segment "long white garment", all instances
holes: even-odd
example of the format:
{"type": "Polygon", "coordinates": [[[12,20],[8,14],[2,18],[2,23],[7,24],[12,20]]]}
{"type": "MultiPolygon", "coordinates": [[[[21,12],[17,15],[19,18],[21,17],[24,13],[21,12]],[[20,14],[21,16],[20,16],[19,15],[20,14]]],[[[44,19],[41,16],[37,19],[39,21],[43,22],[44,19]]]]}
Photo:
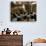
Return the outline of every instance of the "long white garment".
{"type": "Polygon", "coordinates": [[[46,43],[33,43],[32,46],[46,46],[46,43]]]}

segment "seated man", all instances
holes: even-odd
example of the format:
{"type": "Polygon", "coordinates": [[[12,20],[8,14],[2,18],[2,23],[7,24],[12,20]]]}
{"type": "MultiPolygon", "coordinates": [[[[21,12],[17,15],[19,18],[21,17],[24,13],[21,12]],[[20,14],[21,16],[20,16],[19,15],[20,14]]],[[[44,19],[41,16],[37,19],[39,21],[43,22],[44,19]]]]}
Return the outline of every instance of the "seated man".
{"type": "Polygon", "coordinates": [[[12,31],[8,29],[10,28],[7,28],[6,33],[6,35],[9,35],[11,32],[12,31]]]}

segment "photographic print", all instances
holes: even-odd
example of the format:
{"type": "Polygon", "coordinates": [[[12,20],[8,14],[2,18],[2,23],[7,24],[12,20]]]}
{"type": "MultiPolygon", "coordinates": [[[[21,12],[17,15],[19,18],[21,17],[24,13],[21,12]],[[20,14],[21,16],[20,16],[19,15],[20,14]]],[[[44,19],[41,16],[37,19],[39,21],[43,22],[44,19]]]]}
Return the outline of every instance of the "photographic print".
{"type": "Polygon", "coordinates": [[[11,21],[15,21],[13,22],[18,21],[24,21],[29,22],[27,21],[32,22],[37,20],[36,17],[37,19],[36,15],[37,17],[36,12],[36,8],[37,6],[36,1],[25,1],[27,2],[21,1],[17,1],[15,2],[11,1],[11,14],[10,12],[11,17],[11,21]]]}

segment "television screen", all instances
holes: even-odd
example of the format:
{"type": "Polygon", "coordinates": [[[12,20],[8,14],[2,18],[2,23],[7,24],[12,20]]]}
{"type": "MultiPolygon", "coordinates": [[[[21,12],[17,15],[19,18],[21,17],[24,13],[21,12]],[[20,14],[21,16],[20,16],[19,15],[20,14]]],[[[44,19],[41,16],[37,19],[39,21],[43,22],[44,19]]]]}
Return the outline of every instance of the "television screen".
{"type": "Polygon", "coordinates": [[[36,15],[37,17],[36,12],[36,5],[37,7],[36,1],[28,1],[22,2],[24,1],[19,1],[13,2],[12,0],[11,5],[11,13],[10,11],[11,16],[9,17],[11,17],[11,21],[15,21],[13,22],[18,21],[24,21],[28,22],[29,21],[30,22],[38,20],[35,18],[37,18],[36,15]]]}

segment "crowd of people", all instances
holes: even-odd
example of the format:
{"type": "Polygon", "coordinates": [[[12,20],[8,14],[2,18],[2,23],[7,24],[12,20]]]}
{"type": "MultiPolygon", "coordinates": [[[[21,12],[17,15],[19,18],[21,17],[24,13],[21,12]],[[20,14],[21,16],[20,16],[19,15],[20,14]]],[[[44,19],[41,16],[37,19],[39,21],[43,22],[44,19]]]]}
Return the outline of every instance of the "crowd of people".
{"type": "Polygon", "coordinates": [[[36,21],[36,13],[34,12],[33,14],[32,12],[30,13],[27,12],[23,14],[12,14],[13,17],[14,15],[13,21],[34,21],[32,20],[36,21]]]}

